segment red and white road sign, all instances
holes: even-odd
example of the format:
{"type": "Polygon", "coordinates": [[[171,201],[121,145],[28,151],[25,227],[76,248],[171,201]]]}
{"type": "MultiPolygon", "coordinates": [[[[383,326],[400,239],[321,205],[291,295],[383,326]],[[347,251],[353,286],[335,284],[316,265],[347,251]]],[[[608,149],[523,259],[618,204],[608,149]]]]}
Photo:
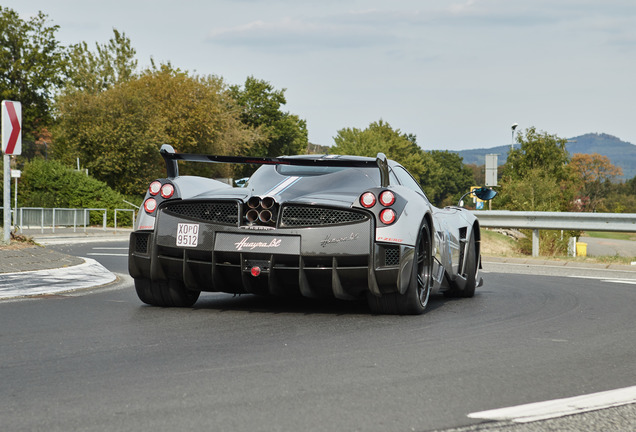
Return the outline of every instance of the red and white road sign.
{"type": "Polygon", "coordinates": [[[21,103],[19,102],[7,101],[2,101],[2,118],[1,122],[2,130],[2,150],[5,155],[21,155],[21,124],[22,116],[21,103]]]}

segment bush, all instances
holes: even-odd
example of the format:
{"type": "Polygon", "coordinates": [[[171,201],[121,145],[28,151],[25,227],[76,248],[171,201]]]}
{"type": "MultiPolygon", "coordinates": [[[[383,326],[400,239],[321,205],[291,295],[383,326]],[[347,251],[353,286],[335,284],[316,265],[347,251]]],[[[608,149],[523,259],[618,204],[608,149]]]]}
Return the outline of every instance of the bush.
{"type": "MultiPolygon", "coordinates": [[[[539,245],[540,250],[539,253],[540,256],[567,256],[568,248],[568,244],[571,237],[577,237],[581,235],[581,231],[540,230],[539,235],[540,244],[539,245]]],[[[519,250],[522,254],[531,255],[532,253],[532,230],[519,230],[526,236],[519,239],[519,250]]]]}
{"type": "MultiPolygon", "coordinates": [[[[127,198],[113,190],[104,183],[89,176],[84,172],[77,171],[53,160],[35,159],[25,164],[19,184],[18,207],[73,208],[103,208],[108,209],[107,223],[112,227],[114,214],[113,210],[119,208],[132,208],[123,200],[127,198]]],[[[131,212],[122,212],[118,217],[118,225],[131,225],[131,212]]],[[[102,224],[102,216],[97,212],[91,212],[91,224],[102,224]]],[[[130,200],[139,201],[138,197],[130,200]]]]}

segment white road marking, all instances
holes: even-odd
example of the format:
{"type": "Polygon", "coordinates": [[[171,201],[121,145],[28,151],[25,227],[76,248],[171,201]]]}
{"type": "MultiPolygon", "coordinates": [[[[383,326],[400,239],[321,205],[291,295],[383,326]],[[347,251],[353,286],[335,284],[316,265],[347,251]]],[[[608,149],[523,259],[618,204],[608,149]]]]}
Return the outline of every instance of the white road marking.
{"type": "Polygon", "coordinates": [[[612,279],[610,280],[601,280],[601,282],[617,283],[628,284],[636,285],[636,281],[634,280],[624,280],[612,279]]]}
{"type": "Polygon", "coordinates": [[[559,399],[479,412],[468,414],[468,417],[473,418],[500,421],[510,421],[518,423],[524,423],[554,418],[607,408],[636,403],[636,386],[585,395],[569,398],[559,399]]]}
{"type": "MultiPolygon", "coordinates": [[[[569,269],[574,271],[579,270],[588,270],[610,272],[623,272],[621,273],[629,272],[633,272],[633,270],[610,269],[608,268],[580,267],[572,267],[564,265],[551,265],[547,264],[527,263],[520,263],[498,262],[492,261],[482,260],[483,264],[488,265],[503,265],[507,266],[530,267],[539,267],[559,269],[569,269]]],[[[586,277],[584,276],[571,276],[574,277],[586,277]]]]}
{"type": "Polygon", "coordinates": [[[598,280],[601,282],[612,283],[616,283],[631,284],[636,285],[636,279],[620,278],[606,278],[590,276],[567,276],[571,278],[588,279],[598,280]]]}
{"type": "Polygon", "coordinates": [[[94,247],[91,249],[96,250],[127,250],[130,248],[126,247],[94,247]]]}
{"type": "Polygon", "coordinates": [[[127,257],[128,253],[99,252],[102,251],[128,251],[128,247],[94,247],[91,249],[95,252],[87,253],[88,256],[102,256],[123,257],[127,257]]]}

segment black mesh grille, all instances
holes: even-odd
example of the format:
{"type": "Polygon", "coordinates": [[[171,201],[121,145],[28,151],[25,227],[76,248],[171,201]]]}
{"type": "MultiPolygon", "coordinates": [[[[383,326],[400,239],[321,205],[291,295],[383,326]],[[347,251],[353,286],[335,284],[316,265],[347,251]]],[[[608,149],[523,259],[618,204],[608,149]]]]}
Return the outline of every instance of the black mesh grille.
{"type": "Polygon", "coordinates": [[[385,250],[385,266],[397,266],[399,263],[400,255],[400,251],[399,247],[386,247],[385,250]]]}
{"type": "Polygon", "coordinates": [[[369,218],[365,214],[353,211],[324,208],[312,206],[287,206],[283,208],[280,226],[285,227],[320,226],[354,223],[367,220],[369,218]]]}
{"type": "Polygon", "coordinates": [[[238,204],[235,202],[176,202],[165,205],[163,211],[181,216],[185,218],[228,225],[238,225],[238,204]]]}
{"type": "Polygon", "coordinates": [[[143,253],[147,253],[148,249],[148,242],[149,234],[144,234],[138,233],[135,237],[135,252],[143,253]]]}

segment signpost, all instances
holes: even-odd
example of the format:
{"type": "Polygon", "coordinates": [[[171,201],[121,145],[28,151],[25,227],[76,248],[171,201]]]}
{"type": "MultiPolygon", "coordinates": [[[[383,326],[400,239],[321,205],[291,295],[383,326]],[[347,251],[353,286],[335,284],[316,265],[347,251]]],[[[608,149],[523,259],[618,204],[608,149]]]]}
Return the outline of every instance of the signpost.
{"type": "Polygon", "coordinates": [[[6,245],[10,242],[11,220],[11,210],[10,195],[11,191],[10,184],[10,155],[21,155],[22,133],[21,127],[22,115],[21,102],[5,101],[2,101],[1,115],[2,145],[4,169],[3,204],[3,212],[4,216],[3,220],[4,232],[3,241],[6,245]]]}
{"type": "MultiPolygon", "coordinates": [[[[494,187],[498,186],[498,154],[488,154],[485,158],[485,185],[489,187],[494,187]]],[[[488,201],[490,211],[492,208],[492,201],[488,201]]],[[[482,207],[483,209],[483,202],[482,207]]]]}

